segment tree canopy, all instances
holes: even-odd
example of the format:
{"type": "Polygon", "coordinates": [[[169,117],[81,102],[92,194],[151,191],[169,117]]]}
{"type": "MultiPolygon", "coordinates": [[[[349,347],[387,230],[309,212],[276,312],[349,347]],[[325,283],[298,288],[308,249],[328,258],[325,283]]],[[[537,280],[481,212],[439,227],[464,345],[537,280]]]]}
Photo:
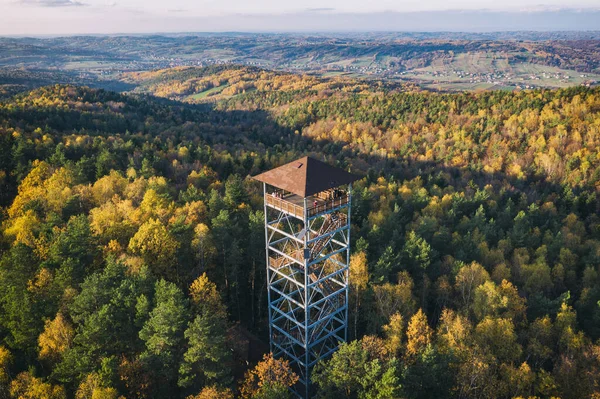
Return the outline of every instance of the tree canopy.
{"type": "MultiPolygon", "coordinates": [[[[596,88],[468,93],[436,93],[353,81],[321,83],[301,74],[291,81],[265,74],[259,91],[236,86],[236,94],[209,104],[194,104],[67,85],[47,86],[0,101],[0,397],[31,398],[95,397],[126,398],[284,397],[297,377],[291,364],[252,352],[268,339],[262,188],[248,177],[308,154],[363,175],[353,189],[349,342],[315,368],[314,381],[320,397],[391,398],[510,398],[525,397],[594,398],[600,396],[600,226],[598,192],[600,185],[600,90],[596,88]]],[[[167,96],[177,83],[161,82],[160,89],[167,96]]]]}

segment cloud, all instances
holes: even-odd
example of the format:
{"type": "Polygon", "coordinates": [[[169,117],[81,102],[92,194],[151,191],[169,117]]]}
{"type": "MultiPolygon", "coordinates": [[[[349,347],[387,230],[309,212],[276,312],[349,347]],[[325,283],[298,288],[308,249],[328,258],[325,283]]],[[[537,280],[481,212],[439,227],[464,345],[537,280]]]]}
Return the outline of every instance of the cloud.
{"type": "Polygon", "coordinates": [[[539,13],[546,12],[550,13],[567,12],[577,13],[588,12],[592,11],[593,12],[600,10],[600,7],[587,7],[583,8],[567,7],[554,6],[540,5],[534,5],[536,6],[524,7],[517,10],[525,13],[539,13]]]}
{"type": "Polygon", "coordinates": [[[167,11],[171,13],[177,13],[190,11],[186,9],[168,9],[167,11]]]}
{"type": "Polygon", "coordinates": [[[81,2],[76,0],[20,0],[19,3],[26,5],[44,7],[72,7],[87,6],[87,4],[81,2]]]}
{"type": "Polygon", "coordinates": [[[324,12],[335,11],[335,8],[321,7],[323,8],[308,8],[304,11],[309,12],[324,12]]]}

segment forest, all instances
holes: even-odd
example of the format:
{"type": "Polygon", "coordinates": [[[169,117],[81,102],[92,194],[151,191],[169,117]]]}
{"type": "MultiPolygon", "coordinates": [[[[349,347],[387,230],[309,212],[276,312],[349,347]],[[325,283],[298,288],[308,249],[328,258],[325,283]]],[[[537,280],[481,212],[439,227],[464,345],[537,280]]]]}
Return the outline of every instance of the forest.
{"type": "Polygon", "coordinates": [[[262,187],[250,177],[307,154],[362,176],[353,189],[349,338],[330,359],[318,363],[312,379],[319,398],[476,398],[600,398],[600,88],[579,87],[559,90],[490,91],[475,93],[434,93],[411,87],[348,79],[332,80],[251,69],[222,67],[185,71],[186,76],[159,77],[182,72],[175,70],[130,77],[132,84],[146,83],[130,95],[66,84],[45,86],[0,100],[0,399],[215,398],[291,398],[288,389],[298,378],[287,362],[268,355],[267,316],[262,187]],[[182,97],[225,84],[232,90],[201,101],[182,97]]]}

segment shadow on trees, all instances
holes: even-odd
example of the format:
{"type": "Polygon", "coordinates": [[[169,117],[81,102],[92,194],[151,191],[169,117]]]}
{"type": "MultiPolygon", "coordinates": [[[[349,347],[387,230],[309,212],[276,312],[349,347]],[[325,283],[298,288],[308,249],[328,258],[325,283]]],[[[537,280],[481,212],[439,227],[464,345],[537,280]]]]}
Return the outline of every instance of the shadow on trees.
{"type": "MultiPolygon", "coordinates": [[[[166,153],[180,145],[195,144],[206,149],[194,155],[192,164],[182,167],[184,172],[198,164],[209,164],[217,173],[223,182],[232,174],[253,175],[306,154],[313,155],[364,176],[363,186],[374,184],[379,178],[400,183],[420,177],[424,187],[453,188],[454,192],[465,192],[470,199],[456,206],[453,223],[458,223],[463,216],[472,217],[485,199],[477,199],[476,193],[484,193],[486,185],[502,199],[498,207],[506,207],[509,201],[522,209],[541,200],[553,202],[561,216],[574,213],[584,220],[598,212],[600,208],[593,191],[586,188],[570,189],[542,175],[519,179],[501,172],[491,174],[468,167],[452,167],[435,162],[417,161],[409,158],[391,157],[360,152],[343,143],[326,140],[315,140],[297,133],[302,127],[285,126],[266,110],[223,110],[214,104],[193,105],[146,95],[124,95],[103,90],[93,90],[68,86],[51,86],[37,90],[37,97],[58,98],[69,106],[64,108],[53,105],[41,106],[29,104],[25,94],[15,97],[25,106],[0,108],[0,149],[5,156],[0,161],[0,168],[10,172],[2,190],[1,205],[9,205],[15,197],[17,185],[35,159],[51,159],[55,155],[62,139],[51,145],[34,144],[29,139],[37,128],[52,136],[85,135],[110,140],[111,145],[99,142],[83,148],[62,147],[64,159],[76,162],[86,157],[97,163],[102,151],[109,151],[113,156],[107,169],[126,171],[135,152],[151,160],[157,173],[171,179],[176,190],[185,190],[187,173],[177,173],[166,153]],[[18,138],[7,133],[14,127],[25,134],[18,138]]],[[[396,218],[388,222],[389,234],[380,236],[370,244],[369,259],[377,260],[389,244],[400,251],[406,232],[406,226],[423,205],[395,198],[395,205],[401,209],[396,218]]],[[[353,240],[369,237],[368,224],[369,200],[357,194],[354,223],[358,231],[353,234],[353,240]]],[[[538,221],[554,231],[560,228],[555,220],[538,221]]],[[[512,227],[512,219],[497,224],[504,231],[512,227]]],[[[439,257],[432,278],[442,274],[439,257]]],[[[461,261],[472,261],[473,254],[466,251],[461,261]]],[[[493,245],[503,236],[498,234],[493,245]]],[[[444,255],[443,248],[437,254],[444,255]]],[[[93,173],[88,180],[94,181],[93,173]]]]}

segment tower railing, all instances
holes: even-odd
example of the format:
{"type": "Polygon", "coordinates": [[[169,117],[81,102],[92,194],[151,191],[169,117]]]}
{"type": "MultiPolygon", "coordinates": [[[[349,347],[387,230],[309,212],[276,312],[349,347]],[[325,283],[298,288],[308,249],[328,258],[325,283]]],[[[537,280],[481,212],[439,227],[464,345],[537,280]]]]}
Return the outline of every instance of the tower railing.
{"type": "Polygon", "coordinates": [[[346,205],[349,201],[348,195],[344,195],[337,198],[334,198],[329,200],[325,200],[324,203],[313,206],[307,209],[307,213],[309,217],[332,210],[341,206],[346,205]]]}
{"type": "MultiPolygon", "coordinates": [[[[296,204],[288,200],[284,197],[279,197],[271,195],[266,195],[265,200],[266,204],[272,208],[294,216],[300,219],[304,218],[304,206],[296,204]]],[[[307,206],[307,216],[312,217],[319,214],[324,213],[348,204],[349,198],[347,194],[345,194],[338,197],[329,199],[317,199],[318,204],[316,205],[307,206]]]]}
{"type": "Polygon", "coordinates": [[[271,196],[273,195],[269,195],[265,197],[267,205],[271,206],[273,208],[290,214],[299,218],[303,218],[304,214],[304,207],[297,205],[282,198],[271,196]]]}

